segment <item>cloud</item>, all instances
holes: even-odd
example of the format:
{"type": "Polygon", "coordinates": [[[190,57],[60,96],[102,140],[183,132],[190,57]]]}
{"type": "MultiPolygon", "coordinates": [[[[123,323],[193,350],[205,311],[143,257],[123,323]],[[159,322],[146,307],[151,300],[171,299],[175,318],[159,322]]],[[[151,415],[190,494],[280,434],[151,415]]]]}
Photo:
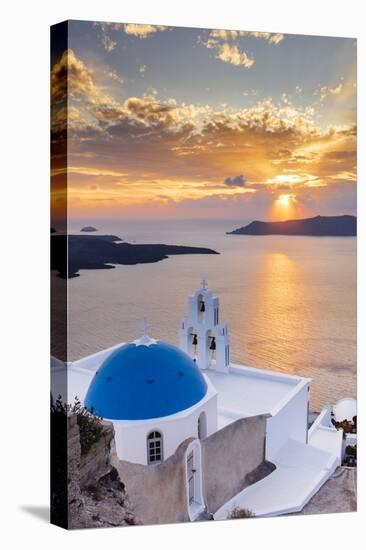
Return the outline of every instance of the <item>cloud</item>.
{"type": "Polygon", "coordinates": [[[110,52],[110,51],[114,50],[117,45],[117,42],[111,39],[108,35],[104,35],[102,38],[102,42],[104,47],[106,51],[110,52]]]}
{"type": "Polygon", "coordinates": [[[124,24],[124,32],[129,35],[137,37],[141,39],[145,39],[146,38],[153,33],[166,31],[169,27],[159,25],[137,24],[130,23],[128,24],[124,24]]]}
{"type": "Polygon", "coordinates": [[[343,84],[341,81],[337,86],[331,87],[327,86],[323,86],[316,92],[319,96],[320,98],[320,102],[323,102],[327,97],[332,96],[339,95],[341,92],[343,88],[343,84]]]}
{"type": "Polygon", "coordinates": [[[216,29],[212,29],[209,33],[207,41],[201,43],[210,49],[214,49],[217,51],[216,58],[236,66],[242,66],[248,69],[252,67],[255,61],[248,53],[239,47],[239,39],[243,37],[251,37],[266,40],[268,43],[278,45],[285,37],[282,33],[275,33],[257,32],[216,29]]]}
{"type": "Polygon", "coordinates": [[[217,47],[218,51],[216,57],[216,58],[228,63],[230,63],[237,66],[241,65],[248,69],[251,68],[255,61],[247,55],[245,51],[240,51],[237,45],[232,45],[225,43],[221,44],[217,47]]]}
{"type": "Polygon", "coordinates": [[[212,29],[209,34],[209,38],[214,39],[226,40],[230,39],[235,40],[238,36],[243,35],[242,31],[229,30],[217,29],[212,29]]]}
{"type": "Polygon", "coordinates": [[[99,36],[100,41],[107,52],[113,51],[118,45],[118,34],[122,29],[127,35],[131,35],[141,39],[145,39],[153,33],[165,31],[169,28],[167,27],[159,25],[130,24],[99,22],[95,22],[94,27],[98,28],[99,36]]]}
{"type": "Polygon", "coordinates": [[[239,31],[233,30],[213,29],[209,34],[209,38],[214,39],[225,40],[223,41],[231,40],[235,40],[241,37],[249,36],[254,38],[263,39],[273,44],[277,44],[284,40],[285,36],[281,33],[274,33],[254,31],[239,31]]]}
{"type": "Polygon", "coordinates": [[[269,43],[277,45],[278,44],[285,39],[285,36],[281,33],[275,33],[263,32],[253,31],[245,32],[241,35],[246,35],[254,37],[259,39],[263,39],[269,42],[269,43]]]}
{"type": "Polygon", "coordinates": [[[279,33],[275,33],[277,34],[272,34],[270,38],[269,37],[269,41],[270,43],[279,44],[285,38],[283,34],[279,33]]]}
{"type": "MultiPolygon", "coordinates": [[[[103,73],[93,70],[71,50],[67,50],[53,66],[51,76],[53,103],[52,127],[54,137],[68,129],[70,202],[76,209],[77,197],[81,208],[92,208],[96,197],[111,200],[121,209],[133,204],[136,212],[147,212],[152,204],[162,205],[162,195],[166,206],[172,214],[178,203],[192,201],[208,210],[217,204],[221,213],[231,208],[238,214],[241,208],[264,212],[282,190],[296,194],[298,204],[313,211],[321,208],[322,202],[315,202],[318,196],[338,213],[343,203],[350,211],[355,203],[356,157],[355,125],[320,127],[317,123],[317,112],[305,105],[299,106],[283,101],[274,103],[271,99],[262,100],[247,108],[234,108],[223,104],[216,106],[179,102],[174,98],[161,99],[151,91],[144,97],[128,97],[122,101],[114,98],[111,90],[108,94],[104,82],[99,85],[96,76],[103,73]],[[65,110],[65,82],[68,87],[68,111],[65,110]],[[217,183],[217,173],[223,174],[221,184],[217,183]],[[99,190],[90,190],[90,185],[97,185],[99,190]],[[224,179],[224,174],[239,174],[224,179]]],[[[56,161],[55,177],[61,177],[56,161]]]]}
{"type": "Polygon", "coordinates": [[[239,31],[214,30],[210,32],[208,39],[204,44],[207,48],[217,50],[216,58],[236,66],[243,66],[248,69],[252,67],[254,61],[245,51],[241,51],[236,43],[227,41],[230,40],[235,40],[239,35],[239,31]]]}
{"type": "Polygon", "coordinates": [[[139,73],[143,76],[145,72],[147,67],[145,66],[147,65],[140,65],[139,68],[139,73]]]}
{"type": "Polygon", "coordinates": [[[81,59],[76,56],[73,50],[67,49],[62,55],[59,61],[53,67],[51,73],[51,92],[53,101],[57,103],[59,101],[64,100],[66,96],[66,91],[69,100],[74,100],[78,102],[85,100],[92,104],[97,106],[108,105],[118,105],[109,95],[105,94],[101,87],[95,85],[92,72],[81,59]]]}
{"type": "Polygon", "coordinates": [[[246,180],[244,176],[243,175],[239,175],[235,177],[227,177],[224,181],[225,185],[229,186],[240,187],[244,187],[246,183],[246,180]]]}
{"type": "Polygon", "coordinates": [[[123,84],[124,80],[123,79],[116,71],[112,70],[108,71],[107,70],[105,74],[111,79],[120,83],[121,84],[123,84]]]}
{"type": "Polygon", "coordinates": [[[68,99],[80,100],[87,97],[89,101],[100,103],[107,97],[94,83],[92,73],[83,62],[75,54],[73,50],[67,49],[62,55],[58,62],[54,64],[51,73],[51,92],[53,101],[53,105],[58,102],[66,100],[66,93],[68,99]]]}
{"type": "Polygon", "coordinates": [[[117,41],[112,39],[110,33],[114,31],[118,31],[122,28],[122,24],[117,23],[99,22],[94,22],[93,26],[99,29],[99,38],[105,50],[109,52],[113,51],[117,45],[117,41]]]}

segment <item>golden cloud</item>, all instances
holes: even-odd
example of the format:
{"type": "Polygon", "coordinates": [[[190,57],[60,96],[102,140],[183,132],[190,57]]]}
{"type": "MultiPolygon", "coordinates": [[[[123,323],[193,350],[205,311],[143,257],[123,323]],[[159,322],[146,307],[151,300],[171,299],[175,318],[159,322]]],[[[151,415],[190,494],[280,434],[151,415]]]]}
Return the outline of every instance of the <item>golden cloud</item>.
{"type": "Polygon", "coordinates": [[[343,88],[343,84],[341,81],[337,86],[333,87],[326,86],[322,86],[319,91],[320,100],[321,102],[325,100],[329,95],[339,95],[341,92],[343,88]]]}
{"type": "Polygon", "coordinates": [[[110,52],[110,51],[114,50],[117,45],[117,42],[113,40],[107,35],[106,35],[102,37],[102,42],[106,51],[110,52]]]}
{"type": "Polygon", "coordinates": [[[241,65],[248,69],[251,68],[255,61],[247,55],[244,51],[242,53],[239,49],[237,45],[232,45],[225,43],[221,44],[217,47],[218,51],[216,57],[221,60],[225,62],[230,63],[237,66],[241,65]]]}
{"type": "Polygon", "coordinates": [[[110,97],[104,94],[101,89],[94,84],[92,73],[81,60],[77,58],[73,50],[67,49],[62,55],[59,61],[53,67],[51,73],[51,91],[53,102],[64,100],[67,92],[68,99],[79,101],[85,99],[93,103],[109,102],[113,101],[110,97]]]}
{"type": "Polygon", "coordinates": [[[248,69],[254,64],[254,60],[244,51],[241,51],[236,43],[227,41],[229,40],[233,41],[243,33],[240,31],[218,30],[212,30],[209,34],[208,40],[204,44],[207,48],[217,50],[216,58],[228,63],[238,66],[243,66],[248,69]]]}
{"type": "Polygon", "coordinates": [[[78,203],[86,208],[102,199],[119,205],[138,204],[151,205],[152,200],[165,205],[184,201],[197,201],[206,200],[216,207],[219,201],[239,201],[241,205],[270,203],[274,201],[282,189],[295,189],[298,204],[302,201],[309,206],[317,189],[327,188],[328,201],[333,196],[338,205],[349,196],[350,205],[356,196],[350,190],[356,179],[356,138],[354,125],[319,127],[313,106],[296,106],[287,100],[276,104],[270,99],[258,102],[250,108],[235,109],[225,106],[217,108],[207,105],[179,103],[173,97],[162,101],[154,95],[128,98],[122,102],[116,100],[95,83],[92,70],[69,49],[54,66],[51,77],[52,91],[56,100],[64,97],[63,83],[67,77],[69,93],[69,105],[68,118],[62,103],[54,117],[54,132],[68,128],[70,201],[82,197],[78,203]],[[245,174],[246,186],[238,187],[225,185],[224,180],[231,174],[245,174]]]}
{"type": "Polygon", "coordinates": [[[228,40],[235,40],[240,37],[249,36],[260,39],[266,40],[270,43],[277,44],[284,40],[285,36],[281,33],[274,33],[254,31],[241,31],[231,30],[215,29],[209,32],[209,38],[213,39],[228,40]]]}
{"type": "Polygon", "coordinates": [[[124,30],[126,34],[135,36],[144,39],[150,35],[157,32],[162,32],[168,29],[166,28],[168,27],[159,25],[139,24],[130,23],[128,24],[124,24],[124,30]]]}
{"type": "Polygon", "coordinates": [[[266,32],[252,31],[248,31],[250,32],[245,32],[241,35],[248,35],[257,38],[266,40],[270,43],[275,44],[275,45],[280,43],[286,37],[281,33],[272,33],[266,32]]]}
{"type": "Polygon", "coordinates": [[[139,38],[144,39],[154,33],[167,30],[167,27],[159,25],[139,24],[130,23],[128,24],[102,22],[95,22],[93,25],[99,29],[99,38],[106,51],[110,52],[114,50],[118,44],[118,36],[117,32],[123,29],[126,34],[138,37],[139,38]]]}
{"type": "Polygon", "coordinates": [[[94,26],[100,29],[100,39],[106,51],[110,52],[114,50],[117,45],[117,41],[111,38],[109,32],[112,31],[119,31],[123,26],[122,24],[118,23],[98,22],[94,22],[94,26]]]}
{"type": "Polygon", "coordinates": [[[245,51],[240,50],[237,40],[240,37],[250,36],[253,37],[266,40],[272,44],[278,44],[285,38],[283,34],[277,33],[256,32],[216,29],[209,32],[207,41],[202,43],[208,48],[217,50],[216,58],[236,66],[242,66],[250,70],[254,63],[254,59],[248,55],[245,51]]]}

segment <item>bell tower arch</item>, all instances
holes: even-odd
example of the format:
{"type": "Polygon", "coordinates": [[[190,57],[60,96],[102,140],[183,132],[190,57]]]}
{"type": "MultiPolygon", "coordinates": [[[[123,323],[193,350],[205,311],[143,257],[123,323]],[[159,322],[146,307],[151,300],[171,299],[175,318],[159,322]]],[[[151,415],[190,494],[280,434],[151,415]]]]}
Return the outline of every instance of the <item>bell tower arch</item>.
{"type": "Polygon", "coordinates": [[[227,325],[220,323],[219,306],[219,299],[209,289],[206,281],[204,278],[201,283],[201,287],[194,292],[188,299],[188,317],[182,320],[180,331],[180,347],[193,358],[201,369],[213,369],[223,372],[228,372],[230,363],[230,345],[227,325]]]}

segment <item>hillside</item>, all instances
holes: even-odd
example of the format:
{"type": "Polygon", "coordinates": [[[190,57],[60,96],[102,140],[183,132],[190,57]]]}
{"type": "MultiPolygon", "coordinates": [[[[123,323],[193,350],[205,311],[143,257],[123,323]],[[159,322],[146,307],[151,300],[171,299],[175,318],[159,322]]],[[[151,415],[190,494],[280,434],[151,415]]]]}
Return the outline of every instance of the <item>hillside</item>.
{"type": "Polygon", "coordinates": [[[157,262],[167,258],[172,255],[191,254],[217,254],[219,253],[209,248],[160,244],[133,244],[122,242],[119,237],[112,235],[65,235],[51,234],[51,269],[57,271],[62,278],[70,278],[79,276],[79,270],[86,269],[113,269],[115,265],[131,265],[157,262]],[[66,266],[66,257],[69,261],[66,266]]]}
{"type": "Polygon", "coordinates": [[[237,235],[285,235],[330,236],[356,236],[357,230],[357,220],[355,216],[345,215],[341,216],[318,216],[311,218],[273,222],[254,221],[247,225],[226,233],[237,235]]]}

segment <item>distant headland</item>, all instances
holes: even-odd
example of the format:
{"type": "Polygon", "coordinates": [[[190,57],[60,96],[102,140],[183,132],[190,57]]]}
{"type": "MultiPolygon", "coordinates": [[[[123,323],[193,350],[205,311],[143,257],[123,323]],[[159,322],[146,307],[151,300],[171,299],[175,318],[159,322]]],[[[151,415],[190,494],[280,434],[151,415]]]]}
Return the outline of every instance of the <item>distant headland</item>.
{"type": "Polygon", "coordinates": [[[357,232],[357,217],[349,215],[343,215],[339,216],[319,216],[303,219],[272,222],[254,221],[247,225],[226,233],[233,235],[270,235],[315,236],[356,236],[357,232]]]}
{"type": "Polygon", "coordinates": [[[51,234],[51,270],[56,270],[61,278],[71,278],[79,276],[78,271],[82,269],[111,269],[116,266],[112,264],[131,265],[157,262],[167,258],[171,255],[196,254],[220,254],[214,250],[207,248],[159,244],[133,244],[122,242],[120,237],[113,235],[79,235],[51,234]],[[68,257],[68,266],[65,262],[68,257]]]}

